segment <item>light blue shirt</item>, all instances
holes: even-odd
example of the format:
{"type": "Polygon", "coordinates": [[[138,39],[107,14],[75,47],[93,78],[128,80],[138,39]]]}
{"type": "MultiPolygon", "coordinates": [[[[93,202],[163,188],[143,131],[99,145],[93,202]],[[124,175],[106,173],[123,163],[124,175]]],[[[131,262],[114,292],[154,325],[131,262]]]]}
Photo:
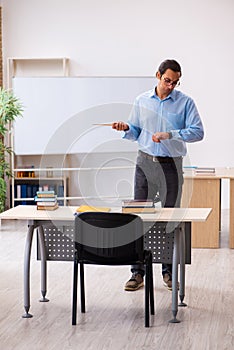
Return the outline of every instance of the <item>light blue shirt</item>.
{"type": "Polygon", "coordinates": [[[203,125],[194,101],[180,91],[174,89],[165,99],[162,100],[155,94],[155,88],[140,95],[135,99],[131,113],[128,120],[129,130],[125,132],[123,138],[138,142],[139,149],[146,153],[155,156],[167,156],[172,157],[185,156],[187,151],[186,142],[194,142],[202,140],[204,136],[204,132],[203,125]],[[157,132],[172,132],[172,139],[162,140],[158,143],[152,141],[152,135],[157,132]]]}

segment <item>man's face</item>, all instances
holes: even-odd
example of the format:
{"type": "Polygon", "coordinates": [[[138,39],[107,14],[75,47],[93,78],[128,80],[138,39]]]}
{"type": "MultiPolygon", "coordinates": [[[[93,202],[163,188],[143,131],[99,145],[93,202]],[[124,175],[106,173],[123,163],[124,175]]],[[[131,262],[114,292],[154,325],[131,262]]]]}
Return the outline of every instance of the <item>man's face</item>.
{"type": "Polygon", "coordinates": [[[174,88],[179,84],[180,72],[174,72],[173,70],[169,69],[168,68],[162,76],[160,73],[161,72],[157,72],[156,76],[159,81],[157,87],[158,90],[159,88],[160,93],[167,96],[168,95],[169,95],[174,88]]]}

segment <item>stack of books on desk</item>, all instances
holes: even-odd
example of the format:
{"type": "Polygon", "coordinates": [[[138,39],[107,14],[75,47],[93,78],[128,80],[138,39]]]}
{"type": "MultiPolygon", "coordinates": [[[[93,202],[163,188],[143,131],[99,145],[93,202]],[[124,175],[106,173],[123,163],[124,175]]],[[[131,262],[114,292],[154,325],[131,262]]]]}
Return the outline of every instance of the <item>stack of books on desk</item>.
{"type": "Polygon", "coordinates": [[[37,191],[37,195],[35,197],[35,201],[37,204],[37,209],[40,210],[54,210],[58,208],[57,196],[54,191],[37,191]]]}
{"type": "Polygon", "coordinates": [[[150,213],[155,212],[154,202],[151,200],[123,200],[122,203],[122,212],[125,213],[150,213]]]}

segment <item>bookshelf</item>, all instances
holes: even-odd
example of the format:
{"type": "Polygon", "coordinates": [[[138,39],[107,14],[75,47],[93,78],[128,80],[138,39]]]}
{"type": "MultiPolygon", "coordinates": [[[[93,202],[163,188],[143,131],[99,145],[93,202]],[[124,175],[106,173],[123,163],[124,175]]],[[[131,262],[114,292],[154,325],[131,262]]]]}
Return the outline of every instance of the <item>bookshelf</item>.
{"type": "MultiPolygon", "coordinates": [[[[12,206],[15,206],[19,204],[36,204],[33,202],[36,190],[54,190],[58,197],[58,201],[59,205],[79,205],[87,201],[107,201],[115,199],[115,193],[93,193],[93,187],[89,181],[88,185],[91,189],[90,193],[87,194],[80,192],[80,184],[78,179],[80,175],[86,180],[91,179],[95,179],[95,175],[100,171],[100,167],[79,167],[47,168],[28,168],[15,168],[13,171],[15,175],[11,181],[11,198],[12,206]],[[25,174],[25,173],[34,173],[34,176],[17,176],[21,173],[25,174]],[[54,176],[50,177],[46,176],[47,172],[52,172],[54,176]],[[69,187],[71,191],[67,191],[69,187]]],[[[127,173],[133,173],[134,169],[134,166],[118,166],[110,167],[106,166],[101,169],[102,174],[106,174],[107,177],[114,174],[118,177],[118,173],[122,171],[127,171],[127,173]]],[[[128,193],[118,199],[119,200],[132,197],[132,193],[128,193]]]]}
{"type": "Polygon", "coordinates": [[[16,76],[20,76],[24,77],[31,76],[37,77],[46,76],[69,76],[69,58],[65,57],[30,57],[32,58],[26,57],[9,57],[7,61],[7,87],[12,89],[12,78],[16,76]]]}
{"type": "Polygon", "coordinates": [[[57,168],[53,165],[57,163],[62,159],[58,157],[48,157],[47,160],[48,167],[44,164],[44,168],[40,163],[42,158],[39,156],[35,156],[31,158],[26,157],[22,156],[16,156],[14,160],[20,162],[21,166],[13,168],[13,177],[11,180],[11,184],[10,188],[11,194],[11,206],[13,207],[19,204],[34,204],[34,198],[38,190],[44,190],[46,191],[51,190],[55,191],[55,192],[58,197],[58,201],[59,205],[67,205],[68,186],[68,182],[67,173],[60,168],[57,168]],[[30,162],[34,165],[29,166],[30,162]],[[32,158],[34,162],[32,163],[32,158]]]}
{"type": "MultiPolygon", "coordinates": [[[[13,153],[11,157],[11,169],[14,177],[9,182],[8,186],[9,198],[7,204],[13,207],[19,204],[34,204],[35,192],[40,189],[54,189],[58,196],[58,201],[59,205],[67,205],[66,199],[68,191],[68,180],[65,173],[61,172],[61,171],[53,176],[47,176],[49,169],[40,167],[40,161],[41,155],[35,155],[34,159],[31,160],[31,164],[38,163],[38,168],[28,166],[28,159],[23,155],[16,155],[13,153]]],[[[69,76],[69,58],[65,57],[9,57],[7,60],[7,88],[12,89],[12,82],[14,77],[26,77],[30,76],[37,77],[65,77],[69,76]]],[[[8,143],[14,151],[14,130],[10,124],[8,143]]]]}
{"type": "Polygon", "coordinates": [[[15,177],[12,182],[11,188],[12,194],[12,207],[20,204],[25,205],[35,204],[34,199],[37,191],[42,190],[46,191],[50,190],[54,190],[57,195],[58,199],[58,203],[60,206],[67,205],[67,192],[68,188],[67,183],[67,178],[63,177],[51,177],[53,178],[45,177],[15,177]]]}

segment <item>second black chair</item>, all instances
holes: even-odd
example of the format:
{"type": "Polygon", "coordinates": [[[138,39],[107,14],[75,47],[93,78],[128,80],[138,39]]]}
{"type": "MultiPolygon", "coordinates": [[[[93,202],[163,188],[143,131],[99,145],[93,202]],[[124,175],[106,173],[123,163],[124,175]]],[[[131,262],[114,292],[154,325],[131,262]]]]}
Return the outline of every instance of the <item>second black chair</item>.
{"type": "Polygon", "coordinates": [[[153,269],[152,266],[152,252],[144,249],[144,240],[143,223],[141,218],[134,214],[114,213],[92,212],[86,212],[78,215],[75,219],[75,224],[74,247],[75,247],[74,258],[73,290],[72,313],[72,325],[76,325],[77,309],[77,295],[78,273],[78,264],[80,267],[80,285],[81,307],[81,312],[85,314],[85,295],[84,272],[84,264],[111,265],[121,265],[144,264],[146,273],[145,274],[145,327],[149,327],[149,315],[154,313],[153,269]]]}

